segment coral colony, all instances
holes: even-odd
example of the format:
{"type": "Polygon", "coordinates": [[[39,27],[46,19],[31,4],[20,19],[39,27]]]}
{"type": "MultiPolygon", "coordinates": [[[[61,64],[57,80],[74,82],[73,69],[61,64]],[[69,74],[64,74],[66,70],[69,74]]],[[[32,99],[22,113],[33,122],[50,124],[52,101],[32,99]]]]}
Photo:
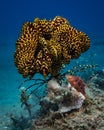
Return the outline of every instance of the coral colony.
{"type": "MultiPolygon", "coordinates": [[[[31,81],[33,77],[36,73],[40,73],[44,78],[45,79],[51,75],[51,77],[46,80],[47,84],[46,83],[47,93],[45,97],[41,99],[40,104],[43,108],[44,109],[50,109],[54,111],[58,111],[62,113],[65,112],[71,111],[71,110],[80,108],[82,105],[87,96],[85,90],[86,87],[83,81],[80,77],[76,76],[68,75],[64,76],[64,80],[66,80],[68,84],[62,83],[60,85],[61,79],[61,70],[63,65],[69,64],[71,59],[75,59],[79,57],[82,53],[88,50],[90,46],[90,41],[87,35],[84,33],[72,27],[68,21],[66,19],[59,16],[57,16],[52,20],[47,21],[46,19],[40,20],[39,18],[35,18],[33,22],[28,22],[24,23],[23,28],[22,26],[21,34],[16,43],[16,50],[14,55],[15,63],[16,67],[18,68],[18,72],[22,74],[24,78],[25,77],[29,77],[31,81]]],[[[37,87],[37,81],[40,81],[40,83],[43,83],[44,81],[36,79],[36,84],[33,85],[37,87]]],[[[28,89],[27,87],[26,92],[28,89]]]]}

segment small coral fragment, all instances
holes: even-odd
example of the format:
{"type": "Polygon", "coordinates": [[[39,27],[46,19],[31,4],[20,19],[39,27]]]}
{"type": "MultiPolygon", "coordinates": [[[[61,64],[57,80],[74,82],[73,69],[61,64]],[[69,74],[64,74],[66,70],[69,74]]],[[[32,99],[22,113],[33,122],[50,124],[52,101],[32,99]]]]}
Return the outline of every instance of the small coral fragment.
{"type": "Polygon", "coordinates": [[[59,16],[57,16],[52,20],[47,21],[46,19],[41,20],[38,18],[34,18],[36,19],[32,22],[26,22],[23,26],[21,32],[21,34],[16,43],[16,50],[14,55],[15,63],[16,67],[18,68],[18,72],[22,74],[24,78],[25,77],[28,77],[26,76],[32,77],[37,73],[41,73],[45,78],[48,74],[52,74],[50,75],[54,76],[58,75],[63,64],[65,64],[69,63],[71,59],[77,58],[84,52],[88,49],[90,45],[90,41],[88,37],[85,33],[79,31],[71,26],[69,22],[66,19],[59,16]]]}

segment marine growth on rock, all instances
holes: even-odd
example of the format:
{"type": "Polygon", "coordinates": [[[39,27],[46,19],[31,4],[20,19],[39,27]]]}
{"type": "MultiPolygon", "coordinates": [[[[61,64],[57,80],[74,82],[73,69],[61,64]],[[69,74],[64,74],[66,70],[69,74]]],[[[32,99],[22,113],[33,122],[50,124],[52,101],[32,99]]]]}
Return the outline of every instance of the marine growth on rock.
{"type": "MultiPolygon", "coordinates": [[[[67,75],[66,78],[68,82],[68,83],[66,86],[64,83],[64,86],[60,86],[56,80],[55,79],[51,79],[48,83],[47,86],[47,90],[48,92],[46,96],[42,99],[41,100],[40,104],[45,111],[47,110],[48,112],[48,110],[59,111],[61,113],[68,112],[74,109],[79,109],[81,107],[85,100],[86,99],[85,94],[85,93],[83,95],[83,90],[79,91],[79,88],[82,87],[84,82],[82,82],[82,80],[79,76],[80,80],[80,84],[78,84],[78,80],[75,81],[74,79],[76,79],[79,77],[75,76],[71,77],[71,75],[67,75]],[[67,78],[73,79],[69,81],[70,80],[67,78]],[[72,82],[74,83],[72,86],[72,82]],[[71,83],[69,82],[71,81],[71,83]]],[[[84,93],[85,91],[85,89],[83,86],[84,93]]]]}
{"type": "Polygon", "coordinates": [[[90,45],[90,41],[87,35],[84,33],[72,27],[68,21],[66,19],[59,16],[57,16],[52,20],[47,21],[46,19],[40,20],[39,18],[35,18],[33,22],[28,22],[24,23],[23,28],[22,26],[21,34],[16,43],[16,50],[14,55],[15,63],[16,67],[18,68],[18,72],[22,74],[24,78],[25,77],[28,77],[26,76],[32,77],[37,73],[39,73],[43,75],[45,77],[49,75],[47,74],[51,74],[52,76],[56,76],[58,75],[63,64],[71,63],[70,62],[70,60],[76,58],[77,58],[84,52],[88,49],[90,45]]]}

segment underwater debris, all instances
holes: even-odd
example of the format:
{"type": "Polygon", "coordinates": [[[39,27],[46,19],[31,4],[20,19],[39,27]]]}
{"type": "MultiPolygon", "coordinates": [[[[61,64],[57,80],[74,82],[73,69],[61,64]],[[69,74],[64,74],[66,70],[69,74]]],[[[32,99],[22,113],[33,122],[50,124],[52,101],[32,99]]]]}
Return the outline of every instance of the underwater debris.
{"type": "Polygon", "coordinates": [[[15,63],[16,67],[18,68],[18,72],[20,73],[25,77],[29,76],[31,78],[37,73],[39,73],[43,75],[45,77],[49,74],[51,74],[53,77],[59,74],[59,72],[63,64],[65,64],[69,63],[71,59],[78,58],[83,52],[87,51],[90,45],[90,41],[87,35],[84,33],[72,27],[66,19],[59,16],[57,16],[52,20],[47,21],[46,19],[40,20],[39,18],[35,18],[34,22],[25,22],[22,28],[21,35],[18,39],[16,43],[16,50],[14,55],[15,63]]]}
{"type": "MultiPolygon", "coordinates": [[[[68,85],[62,86],[59,85],[56,80],[50,80],[47,85],[48,94],[42,99],[40,104],[42,107],[42,108],[47,110],[48,111],[50,109],[55,111],[53,108],[53,104],[54,105],[54,109],[56,105],[56,109],[57,107],[56,111],[58,110],[61,113],[68,112],[74,109],[79,109],[82,105],[86,97],[84,96],[85,94],[85,86],[82,80],[79,77],[80,82],[81,81],[79,85],[78,82],[79,84],[78,80],[74,81],[76,80],[71,81],[71,85],[68,81],[68,85]],[[74,83],[74,86],[71,86],[72,82],[74,83]],[[84,87],[80,90],[82,91],[79,91],[81,87],[84,87]],[[46,109],[47,107],[48,109],[48,110],[46,109]],[[75,83],[76,81],[76,85],[75,83]]],[[[69,82],[69,78],[67,74],[66,78],[67,76],[67,78],[69,82]]],[[[75,76],[73,76],[74,78],[75,80],[75,76]]],[[[76,78],[78,78],[77,76],[76,78]]]]}

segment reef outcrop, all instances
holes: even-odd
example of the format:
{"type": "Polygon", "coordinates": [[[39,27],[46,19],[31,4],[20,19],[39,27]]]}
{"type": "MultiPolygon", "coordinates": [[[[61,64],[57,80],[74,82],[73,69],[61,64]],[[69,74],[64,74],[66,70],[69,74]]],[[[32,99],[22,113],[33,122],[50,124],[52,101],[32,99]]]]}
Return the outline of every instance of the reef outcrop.
{"type": "Polygon", "coordinates": [[[43,110],[48,111],[52,110],[55,111],[59,111],[60,113],[69,112],[72,110],[77,109],[79,109],[81,107],[84,102],[86,98],[85,86],[83,80],[80,78],[81,77],[68,75],[66,76],[68,83],[67,85],[60,86],[55,79],[50,80],[47,85],[47,88],[48,94],[42,99],[40,103],[43,109],[43,110]],[[70,83],[71,80],[71,85],[70,83]],[[70,77],[70,81],[69,79],[70,77]]]}

